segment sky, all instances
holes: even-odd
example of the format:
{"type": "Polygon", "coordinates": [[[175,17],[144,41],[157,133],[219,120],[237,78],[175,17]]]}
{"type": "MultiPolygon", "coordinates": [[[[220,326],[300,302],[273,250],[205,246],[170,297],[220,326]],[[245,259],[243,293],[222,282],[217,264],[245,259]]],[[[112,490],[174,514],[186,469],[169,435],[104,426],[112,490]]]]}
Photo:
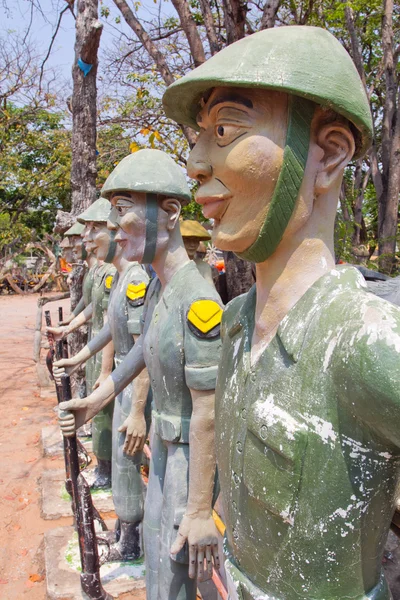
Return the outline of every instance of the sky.
{"type": "MultiPolygon", "coordinates": [[[[66,5],[65,0],[32,0],[40,9],[33,10],[32,21],[29,37],[37,51],[44,56],[49,46],[60,12],[66,5]]],[[[71,14],[68,10],[64,15],[50,56],[47,65],[62,73],[63,77],[72,84],[71,79],[71,69],[74,57],[75,22],[71,14]]],[[[31,10],[32,4],[30,0],[0,0],[0,37],[5,38],[12,32],[24,35],[28,28],[31,20],[31,10]]],[[[110,9],[110,15],[107,20],[100,18],[104,25],[100,46],[100,57],[102,51],[111,46],[114,40],[118,38],[121,31],[129,33],[129,37],[133,37],[133,33],[121,18],[121,24],[115,24],[115,17],[121,15],[111,0],[104,0],[103,4],[110,9]]],[[[164,15],[174,14],[174,10],[168,0],[142,0],[137,15],[146,19],[157,15],[160,9],[164,15]]]]}

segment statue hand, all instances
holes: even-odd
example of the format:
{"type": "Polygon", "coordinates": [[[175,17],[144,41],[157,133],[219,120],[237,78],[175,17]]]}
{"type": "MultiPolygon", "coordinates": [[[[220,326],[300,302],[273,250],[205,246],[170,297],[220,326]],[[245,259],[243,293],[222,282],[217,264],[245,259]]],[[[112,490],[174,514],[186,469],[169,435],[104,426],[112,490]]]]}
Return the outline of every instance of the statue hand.
{"type": "Polygon", "coordinates": [[[209,577],[208,578],[212,576],[212,559],[217,570],[220,566],[218,550],[218,536],[216,527],[212,516],[208,512],[205,514],[198,513],[190,516],[186,514],[183,518],[178,531],[177,537],[170,550],[171,555],[177,554],[183,547],[187,540],[189,548],[189,578],[196,578],[196,570],[198,579],[202,580],[204,576],[204,560],[206,560],[206,571],[209,577]]]}
{"type": "Polygon", "coordinates": [[[74,317],[73,313],[72,313],[67,317],[63,320],[64,321],[59,322],[59,327],[61,326],[65,326],[69,325],[71,321],[72,321],[74,317]]]}
{"type": "Polygon", "coordinates": [[[64,338],[68,334],[68,330],[67,326],[59,326],[57,327],[46,327],[46,333],[50,333],[54,335],[55,340],[60,340],[64,338]]]}
{"type": "Polygon", "coordinates": [[[96,412],[93,413],[93,404],[86,398],[79,398],[64,402],[59,403],[59,425],[64,436],[65,437],[71,437],[75,435],[76,431],[96,414],[96,412]]]}
{"type": "Polygon", "coordinates": [[[70,375],[76,371],[79,367],[80,363],[75,360],[75,356],[71,358],[58,360],[53,363],[53,375],[56,383],[59,385],[61,384],[61,375],[65,374],[70,375]]]}
{"type": "Polygon", "coordinates": [[[93,390],[94,390],[101,386],[103,382],[107,379],[108,375],[109,374],[105,374],[101,373],[100,374],[93,386],[93,390]]]}
{"type": "Polygon", "coordinates": [[[118,429],[119,432],[126,432],[126,437],[123,450],[128,456],[132,456],[136,453],[142,451],[146,440],[146,424],[144,416],[137,417],[132,415],[129,415],[124,422],[118,429]]]}

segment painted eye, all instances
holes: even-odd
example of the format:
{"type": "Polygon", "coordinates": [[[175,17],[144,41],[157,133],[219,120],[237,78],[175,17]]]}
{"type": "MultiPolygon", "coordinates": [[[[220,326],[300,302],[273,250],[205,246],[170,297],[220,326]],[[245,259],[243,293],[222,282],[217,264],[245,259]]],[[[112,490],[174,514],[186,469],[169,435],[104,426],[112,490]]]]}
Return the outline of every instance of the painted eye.
{"type": "Polygon", "coordinates": [[[218,146],[223,147],[228,145],[246,133],[246,129],[240,125],[232,124],[226,124],[224,125],[216,125],[214,134],[217,142],[218,146]]]}

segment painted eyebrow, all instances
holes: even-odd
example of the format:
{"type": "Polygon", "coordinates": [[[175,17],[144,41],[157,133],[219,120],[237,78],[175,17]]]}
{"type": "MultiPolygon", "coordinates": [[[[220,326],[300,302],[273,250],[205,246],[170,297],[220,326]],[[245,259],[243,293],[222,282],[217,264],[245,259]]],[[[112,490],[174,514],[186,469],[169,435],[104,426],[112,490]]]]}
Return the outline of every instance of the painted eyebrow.
{"type": "Polygon", "coordinates": [[[253,104],[251,100],[237,94],[232,93],[226,95],[215,98],[211,103],[208,109],[208,114],[210,114],[211,109],[217,105],[221,103],[230,102],[244,105],[248,108],[253,108],[253,104]]]}

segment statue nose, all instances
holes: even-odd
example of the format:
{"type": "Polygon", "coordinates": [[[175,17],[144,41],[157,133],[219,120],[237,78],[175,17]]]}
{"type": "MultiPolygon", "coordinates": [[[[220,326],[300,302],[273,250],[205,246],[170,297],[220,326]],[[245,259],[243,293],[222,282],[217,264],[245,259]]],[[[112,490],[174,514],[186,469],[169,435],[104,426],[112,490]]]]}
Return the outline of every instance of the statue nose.
{"type": "Polygon", "coordinates": [[[212,174],[212,170],[211,165],[204,161],[189,160],[187,166],[188,175],[193,179],[195,179],[201,183],[207,180],[212,174]]]}

